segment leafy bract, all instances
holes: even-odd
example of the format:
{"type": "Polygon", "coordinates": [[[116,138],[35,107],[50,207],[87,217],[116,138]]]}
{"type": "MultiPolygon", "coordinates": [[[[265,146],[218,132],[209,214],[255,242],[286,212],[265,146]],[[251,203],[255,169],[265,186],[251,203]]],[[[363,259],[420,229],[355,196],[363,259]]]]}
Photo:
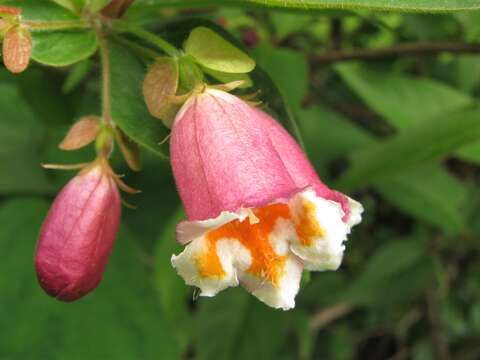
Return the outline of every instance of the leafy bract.
{"type": "Polygon", "coordinates": [[[214,31],[207,27],[201,26],[193,29],[189,35],[184,45],[186,53],[192,56],[198,63],[207,68],[217,71],[229,73],[247,73],[253,70],[255,66],[255,61],[244,52],[233,45],[214,31]]]}

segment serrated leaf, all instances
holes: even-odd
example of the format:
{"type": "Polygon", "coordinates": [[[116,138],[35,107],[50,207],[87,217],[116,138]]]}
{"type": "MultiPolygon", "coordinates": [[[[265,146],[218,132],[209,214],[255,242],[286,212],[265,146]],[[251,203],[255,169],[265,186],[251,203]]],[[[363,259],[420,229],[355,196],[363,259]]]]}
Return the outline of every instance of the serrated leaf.
{"type": "Polygon", "coordinates": [[[115,122],[129,138],[161,157],[166,157],[168,152],[168,148],[167,144],[160,144],[168,135],[168,130],[155,118],[151,116],[146,106],[142,93],[142,87],[145,71],[143,63],[128,50],[117,44],[109,43],[111,78],[111,97],[112,117],[115,122]]]}
{"type": "Polygon", "coordinates": [[[229,73],[247,73],[251,71],[255,68],[255,62],[244,52],[233,45],[224,38],[212,30],[206,27],[201,26],[193,29],[187,39],[184,47],[187,54],[191,55],[200,65],[213,70],[229,73]]]}
{"type": "Polygon", "coordinates": [[[447,117],[443,116],[439,119],[434,118],[407,129],[398,135],[353,155],[351,168],[339,180],[338,186],[345,188],[357,188],[408,169],[412,168],[417,165],[441,158],[469,143],[477,141],[480,137],[480,108],[461,111],[451,114],[447,117]]]}
{"type": "Polygon", "coordinates": [[[75,303],[61,303],[43,293],[37,282],[32,261],[38,230],[48,210],[48,205],[44,200],[26,199],[12,201],[2,204],[0,211],[0,252],[10,254],[0,264],[0,273],[9,275],[0,278],[0,292],[2,299],[0,330],[2,334],[0,341],[0,358],[33,359],[40,357],[56,360],[68,358],[81,359],[119,359],[156,358],[177,359],[181,357],[176,341],[171,335],[171,330],[166,323],[164,314],[156,302],[156,296],[148,281],[148,273],[140,261],[133,244],[137,241],[126,229],[122,227],[101,285],[91,295],[75,303]],[[28,347],[23,341],[28,338],[28,347]]]}
{"type": "Polygon", "coordinates": [[[85,59],[94,54],[97,48],[97,39],[94,31],[56,31],[54,32],[37,32],[32,34],[33,40],[33,46],[32,57],[34,60],[43,64],[55,66],[66,66],[85,59]]]}

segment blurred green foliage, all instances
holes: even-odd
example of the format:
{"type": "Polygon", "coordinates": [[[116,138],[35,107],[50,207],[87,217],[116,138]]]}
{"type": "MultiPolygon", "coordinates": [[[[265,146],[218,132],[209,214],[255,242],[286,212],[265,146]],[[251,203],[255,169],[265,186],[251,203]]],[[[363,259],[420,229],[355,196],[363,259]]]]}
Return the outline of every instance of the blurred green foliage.
{"type": "MultiPolygon", "coordinates": [[[[480,250],[478,239],[480,232],[480,173],[477,166],[480,162],[480,55],[442,52],[395,55],[354,61],[318,63],[317,57],[337,51],[353,52],[407,43],[444,42],[466,43],[479,40],[480,15],[476,12],[438,15],[376,13],[363,11],[316,11],[312,14],[253,10],[207,8],[194,12],[195,17],[218,22],[241,41],[278,87],[299,127],[307,153],[325,182],[346,187],[366,208],[364,222],[356,228],[348,242],[344,263],[338,272],[313,273],[299,294],[295,310],[284,312],[268,308],[241,289],[228,289],[214,298],[197,298],[170,266],[170,256],[181,248],[174,240],[174,226],[183,216],[167,160],[144,150],[142,173],[131,173],[115,151],[113,165],[118,173],[125,173],[127,183],[142,190],[141,194],[123,197],[138,208],[123,208],[122,229],[103,281],[97,291],[74,304],[64,304],[47,297],[36,283],[32,260],[38,231],[53,196],[74,173],[41,170],[40,162],[71,163],[93,159],[93,147],[77,153],[65,153],[55,148],[70,124],[82,115],[98,113],[100,97],[97,67],[92,59],[59,69],[35,65],[17,77],[0,70],[0,254],[0,359],[352,359],[478,359],[480,355],[480,250]]],[[[140,89],[127,86],[141,78],[144,65],[119,49],[112,50],[113,114],[116,121],[126,124],[144,110],[140,89]]],[[[192,10],[159,10],[141,1],[126,14],[127,20],[158,29],[166,22],[192,16],[192,10]]],[[[89,32],[77,34],[83,41],[52,39],[52,46],[34,50],[40,62],[44,53],[64,41],[82,49],[59,54],[57,64],[79,61],[96,48],[89,32]]],[[[144,114],[145,126],[163,136],[167,134],[158,121],[144,114]]],[[[133,139],[144,139],[142,126],[128,132],[133,139]]],[[[157,153],[159,137],[142,144],[157,153]]]]}

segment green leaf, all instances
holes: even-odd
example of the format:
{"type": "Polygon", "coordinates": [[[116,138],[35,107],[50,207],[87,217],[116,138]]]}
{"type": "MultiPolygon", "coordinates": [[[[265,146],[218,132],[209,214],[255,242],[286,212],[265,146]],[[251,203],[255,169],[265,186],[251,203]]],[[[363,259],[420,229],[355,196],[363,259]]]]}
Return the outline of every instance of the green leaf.
{"type": "Polygon", "coordinates": [[[322,106],[313,106],[305,110],[298,111],[300,129],[303,135],[306,147],[307,153],[316,166],[326,161],[331,160],[372,145],[376,142],[374,137],[348,119],[337,113],[333,112],[322,106]]]}
{"type": "Polygon", "coordinates": [[[338,64],[335,69],[352,89],[361,98],[374,110],[380,114],[394,127],[401,130],[434,117],[441,119],[441,116],[458,109],[463,108],[473,103],[473,99],[464,93],[432,79],[414,77],[404,74],[376,70],[371,70],[357,64],[338,64]]]}
{"type": "Polygon", "coordinates": [[[86,59],[77,63],[71,67],[68,74],[62,87],[62,93],[67,94],[71,92],[79,86],[81,82],[85,79],[91,70],[93,64],[90,60],[86,59]]]}
{"type": "Polygon", "coordinates": [[[39,146],[42,139],[43,131],[41,124],[35,116],[30,107],[21,96],[17,88],[9,84],[0,84],[0,106],[2,113],[2,120],[0,123],[0,193],[24,192],[43,193],[47,193],[53,190],[46,178],[45,171],[40,167],[39,146]]]}
{"type": "Polygon", "coordinates": [[[68,102],[64,101],[57,101],[62,95],[57,82],[62,81],[59,73],[54,73],[47,71],[43,68],[39,67],[33,67],[20,74],[13,74],[3,69],[3,71],[0,70],[0,83],[9,83],[18,87],[21,94],[30,107],[32,111],[42,124],[50,125],[70,123],[73,114],[68,107],[68,102]]]}
{"type": "Polygon", "coordinates": [[[254,51],[254,55],[258,63],[272,78],[291,108],[295,109],[299,108],[307,90],[309,74],[307,61],[305,57],[302,53],[282,48],[276,48],[266,45],[257,47],[254,51]]]}
{"type": "Polygon", "coordinates": [[[463,147],[459,150],[456,154],[460,159],[471,162],[476,164],[480,164],[480,143],[477,142],[477,143],[463,147]]]}
{"type": "Polygon", "coordinates": [[[53,32],[34,32],[32,35],[33,42],[32,59],[43,64],[55,66],[64,66],[72,64],[85,59],[94,54],[97,48],[97,39],[94,31],[57,31],[53,32]]]}
{"type": "Polygon", "coordinates": [[[88,2],[88,7],[90,11],[95,13],[101,10],[108,5],[111,1],[112,0],[87,0],[88,2]]]}
{"type": "Polygon", "coordinates": [[[155,292],[148,285],[148,274],[138,258],[133,244],[136,240],[124,228],[122,229],[101,284],[98,289],[87,297],[74,303],[62,303],[48,296],[42,291],[37,282],[32,261],[38,230],[49,207],[44,201],[26,199],[12,201],[4,204],[0,209],[0,250],[2,254],[10,254],[0,262],[0,290],[2,297],[0,330],[2,334],[0,341],[0,358],[21,359],[25,360],[42,358],[53,359],[152,359],[156,358],[179,359],[180,355],[176,342],[166,324],[164,315],[156,302],[155,292]],[[28,338],[28,346],[24,345],[28,338]]]}
{"type": "Polygon", "coordinates": [[[209,28],[201,26],[193,29],[187,39],[184,47],[187,54],[191,55],[199,64],[210,69],[222,72],[231,73],[247,73],[251,71],[255,68],[255,62],[244,52],[233,45],[221,36],[209,28]]]}
{"type": "MultiPolygon", "coordinates": [[[[246,7],[246,5],[262,8],[294,9],[306,11],[312,11],[318,9],[361,9],[397,11],[438,12],[468,10],[473,10],[480,9],[480,1],[476,0],[448,0],[440,2],[436,0],[398,0],[394,1],[388,0],[223,0],[221,6],[231,6],[246,7]]],[[[197,7],[206,7],[218,4],[218,1],[212,0],[137,0],[140,6],[143,3],[153,6],[164,7],[184,7],[188,8],[197,7]]]]}
{"type": "Polygon", "coordinates": [[[387,200],[415,218],[428,222],[451,232],[458,232],[464,229],[465,225],[465,218],[461,208],[467,197],[467,193],[465,188],[461,183],[437,166],[426,166],[409,172],[400,174],[391,178],[376,183],[375,187],[387,200]]]}
{"type": "Polygon", "coordinates": [[[341,300],[363,305],[389,305],[393,302],[399,303],[406,302],[433,280],[433,263],[427,259],[423,243],[416,235],[411,238],[401,238],[383,245],[371,256],[367,256],[368,261],[364,270],[339,297],[341,300]]]}
{"type": "Polygon", "coordinates": [[[85,0],[50,0],[61,6],[75,13],[79,13],[85,4],[85,0]]]}
{"type": "MultiPolygon", "coordinates": [[[[90,30],[75,29],[68,31],[50,31],[31,29],[33,46],[32,53],[32,59],[46,65],[59,66],[64,66],[72,64],[90,56],[96,51],[97,45],[96,37],[94,32],[90,30]]],[[[70,21],[79,23],[83,22],[82,18],[78,15],[67,9],[60,6],[49,0],[24,0],[21,2],[22,14],[22,20],[40,22],[61,22],[70,21]]],[[[78,9],[82,7],[83,1],[81,0],[68,1],[73,5],[70,5],[78,9]]],[[[14,6],[18,6],[18,1],[6,2],[14,6]]]]}
{"type": "Polygon", "coordinates": [[[451,114],[446,119],[443,115],[441,119],[434,118],[423,122],[407,129],[400,134],[380,143],[363,150],[352,156],[352,167],[340,178],[338,186],[346,188],[360,187],[402,171],[410,169],[420,164],[441,158],[469,143],[476,141],[480,136],[480,109],[475,109],[461,111],[451,114]]]}
{"type": "Polygon", "coordinates": [[[244,290],[239,288],[226,290],[214,298],[207,298],[199,300],[199,308],[196,319],[195,343],[198,351],[197,358],[201,360],[214,359],[218,360],[251,359],[255,358],[264,359],[276,359],[288,336],[286,325],[288,318],[288,313],[274,310],[267,307],[254,298],[244,290]]]}
{"type": "Polygon", "coordinates": [[[142,85],[146,69],[141,61],[137,58],[128,50],[117,44],[109,43],[111,74],[111,98],[112,116],[117,125],[134,141],[161,157],[166,158],[168,146],[166,144],[160,145],[168,134],[167,129],[162,125],[161,121],[150,115],[142,95],[142,85]]]}
{"type": "MultiPolygon", "coordinates": [[[[420,78],[398,73],[374,70],[370,70],[357,64],[341,64],[334,67],[347,84],[373,109],[384,117],[391,125],[400,130],[434,117],[446,116],[451,112],[473,104],[474,99],[468,95],[456,89],[434,80],[425,78],[420,78]]],[[[457,154],[461,159],[480,164],[480,145],[474,144],[459,150],[457,154]]],[[[475,79],[471,72],[474,68],[472,64],[469,68],[469,79],[475,79]]]]}
{"type": "Polygon", "coordinates": [[[309,29],[309,26],[315,18],[311,15],[307,14],[303,14],[280,12],[272,12],[270,16],[273,25],[275,29],[275,34],[277,41],[281,40],[292,34],[304,31],[305,29],[309,29]]]}
{"type": "Polygon", "coordinates": [[[160,304],[172,326],[175,335],[184,348],[188,345],[191,335],[187,330],[191,329],[192,316],[188,310],[188,304],[187,300],[192,290],[187,286],[171,265],[171,255],[181,253],[183,247],[175,240],[175,230],[177,223],[185,218],[184,210],[178,209],[170,219],[164,228],[156,244],[155,253],[155,265],[154,284],[160,300],[160,304]]]}
{"type": "MultiPolygon", "coordinates": [[[[20,6],[22,10],[22,20],[33,21],[63,21],[80,20],[80,17],[67,9],[56,4],[50,0],[22,0],[21,2],[17,1],[9,1],[5,3],[12,6],[20,6]]],[[[68,1],[64,0],[65,4],[68,1]]]]}

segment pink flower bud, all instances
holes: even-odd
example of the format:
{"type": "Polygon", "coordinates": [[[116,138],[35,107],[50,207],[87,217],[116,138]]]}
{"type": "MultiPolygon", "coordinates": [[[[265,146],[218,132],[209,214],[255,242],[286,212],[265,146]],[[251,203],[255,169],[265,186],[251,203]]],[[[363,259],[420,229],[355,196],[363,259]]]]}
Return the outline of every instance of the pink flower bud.
{"type": "Polygon", "coordinates": [[[363,209],[359,203],[331,189],[321,182],[301,148],[278,122],[262,111],[223,91],[209,88],[189,99],[177,115],[172,127],[171,144],[171,157],[174,177],[189,220],[177,225],[177,240],[186,246],[182,253],[172,257],[172,264],[188,284],[199,287],[203,296],[211,296],[228,287],[241,284],[255,296],[272,307],[286,309],[294,307],[294,298],[298,291],[302,270],[336,270],[341,264],[347,236],[353,226],[360,222],[363,209]]]}
{"type": "Polygon", "coordinates": [[[114,243],[119,226],[121,211],[121,198],[111,170],[104,160],[99,160],[83,170],[66,185],[58,195],[53,204],[42,227],[40,234],[36,252],[35,263],[38,279],[42,288],[50,295],[64,301],[74,301],[87,294],[98,286],[101,279],[114,243]]]}

